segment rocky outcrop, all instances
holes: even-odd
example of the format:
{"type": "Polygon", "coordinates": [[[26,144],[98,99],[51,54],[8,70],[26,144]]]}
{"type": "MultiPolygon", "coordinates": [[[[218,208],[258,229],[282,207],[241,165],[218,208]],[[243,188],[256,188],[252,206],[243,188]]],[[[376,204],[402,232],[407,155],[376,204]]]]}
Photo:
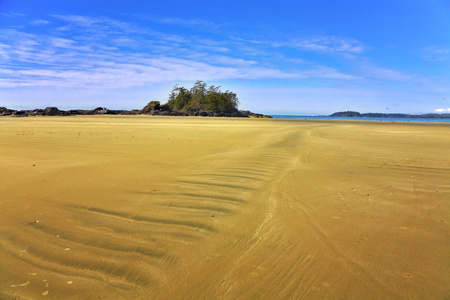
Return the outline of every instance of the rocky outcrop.
{"type": "Polygon", "coordinates": [[[191,116],[214,117],[249,117],[251,114],[248,114],[244,112],[240,112],[240,111],[229,113],[225,113],[205,111],[189,111],[179,110],[181,111],[175,110],[164,110],[161,109],[157,110],[142,110],[141,113],[144,114],[150,115],[171,116],[191,116]]]}
{"type": "Polygon", "coordinates": [[[272,118],[271,116],[260,114],[254,113],[250,115],[250,118],[272,118]]]}
{"type": "MultiPolygon", "coordinates": [[[[43,110],[42,115],[47,116],[61,116],[68,115],[66,111],[62,111],[60,110],[56,107],[48,107],[43,110]]],[[[34,110],[37,111],[39,110],[34,110]]]]}
{"type": "Polygon", "coordinates": [[[110,110],[104,107],[100,107],[90,110],[75,109],[66,111],[58,109],[57,107],[48,107],[44,109],[24,110],[16,110],[8,109],[4,107],[0,107],[0,116],[26,117],[29,116],[62,116],[85,115],[135,115],[142,114],[160,116],[191,116],[214,117],[239,117],[262,116],[262,115],[253,113],[249,111],[237,111],[229,113],[225,113],[205,111],[182,111],[172,110],[166,105],[156,105],[152,106],[147,106],[140,110],[135,109],[133,110],[110,110]]]}
{"type": "Polygon", "coordinates": [[[106,114],[110,111],[105,107],[98,107],[93,110],[96,114],[106,114]]]}
{"type": "Polygon", "coordinates": [[[15,110],[7,109],[2,107],[0,110],[0,116],[26,117],[27,116],[59,116],[82,115],[106,114],[118,114],[123,111],[111,111],[106,108],[101,107],[91,110],[67,110],[69,111],[60,110],[56,107],[48,107],[44,109],[24,110],[15,110]]]}
{"type": "Polygon", "coordinates": [[[4,107],[0,107],[0,115],[8,116],[12,115],[15,111],[15,110],[8,109],[4,107]]]}
{"type": "Polygon", "coordinates": [[[11,116],[16,117],[24,117],[28,116],[27,112],[22,110],[17,110],[19,111],[14,111],[11,115],[11,116]]]}

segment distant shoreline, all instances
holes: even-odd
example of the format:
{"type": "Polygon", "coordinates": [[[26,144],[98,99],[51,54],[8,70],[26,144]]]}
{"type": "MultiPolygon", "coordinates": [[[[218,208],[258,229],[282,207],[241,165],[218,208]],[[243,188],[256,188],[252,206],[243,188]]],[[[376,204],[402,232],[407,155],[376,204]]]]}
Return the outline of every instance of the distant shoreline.
{"type": "Polygon", "coordinates": [[[361,117],[366,118],[364,117],[371,118],[403,118],[424,119],[450,119],[450,114],[438,114],[434,113],[424,114],[414,114],[392,113],[361,113],[354,111],[346,111],[342,112],[336,112],[328,117],[361,117]]]}
{"type": "Polygon", "coordinates": [[[330,115],[298,115],[260,114],[245,110],[240,110],[229,113],[221,113],[208,111],[160,110],[147,110],[143,109],[123,110],[111,110],[104,107],[99,107],[89,110],[81,109],[61,110],[56,107],[48,107],[44,109],[21,110],[9,109],[4,107],[0,107],[0,116],[22,117],[35,116],[65,116],[88,115],[148,115],[171,116],[191,116],[214,117],[232,117],[263,118],[306,119],[346,120],[388,121],[402,121],[406,122],[410,121],[439,122],[450,122],[450,114],[439,114],[435,113],[423,114],[382,113],[361,113],[353,111],[337,112],[330,115]]]}
{"type": "Polygon", "coordinates": [[[396,118],[390,117],[392,118],[360,117],[339,117],[323,116],[289,115],[269,115],[275,119],[310,120],[319,120],[340,121],[371,122],[410,122],[443,123],[450,123],[450,118],[396,118]]]}

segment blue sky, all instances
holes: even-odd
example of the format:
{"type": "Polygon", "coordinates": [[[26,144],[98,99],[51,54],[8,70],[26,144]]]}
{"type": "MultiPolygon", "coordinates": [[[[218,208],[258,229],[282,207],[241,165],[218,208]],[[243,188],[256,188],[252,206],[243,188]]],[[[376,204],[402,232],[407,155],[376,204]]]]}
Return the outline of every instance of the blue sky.
{"type": "Polygon", "coordinates": [[[353,110],[362,112],[413,113],[450,112],[450,0],[366,0],[362,1],[314,0],[299,1],[285,0],[267,1],[239,0],[191,1],[43,0],[0,0],[0,106],[18,109],[28,109],[55,106],[61,109],[106,107],[112,109],[126,109],[141,108],[152,99],[165,103],[175,83],[188,88],[197,80],[235,92],[240,99],[240,108],[268,114],[329,114],[336,111],[353,110]]]}

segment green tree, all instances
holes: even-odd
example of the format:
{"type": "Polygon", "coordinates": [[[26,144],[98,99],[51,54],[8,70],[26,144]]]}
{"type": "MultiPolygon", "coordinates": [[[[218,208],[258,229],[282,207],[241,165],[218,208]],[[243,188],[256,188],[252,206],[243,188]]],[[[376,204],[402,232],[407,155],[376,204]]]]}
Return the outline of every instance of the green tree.
{"type": "Polygon", "coordinates": [[[180,110],[186,110],[187,107],[192,97],[190,91],[182,87],[175,86],[172,91],[169,95],[169,100],[167,104],[171,109],[180,110]]]}
{"type": "Polygon", "coordinates": [[[207,84],[202,81],[197,81],[194,85],[190,90],[191,96],[192,96],[189,105],[190,110],[207,110],[206,107],[205,99],[207,84]]]}
{"type": "Polygon", "coordinates": [[[229,91],[221,92],[220,86],[213,86],[208,87],[206,83],[202,81],[197,81],[189,91],[183,87],[175,86],[169,95],[169,99],[167,104],[170,108],[175,110],[196,111],[205,111],[221,113],[227,113],[236,112],[239,102],[236,94],[229,91]]]}

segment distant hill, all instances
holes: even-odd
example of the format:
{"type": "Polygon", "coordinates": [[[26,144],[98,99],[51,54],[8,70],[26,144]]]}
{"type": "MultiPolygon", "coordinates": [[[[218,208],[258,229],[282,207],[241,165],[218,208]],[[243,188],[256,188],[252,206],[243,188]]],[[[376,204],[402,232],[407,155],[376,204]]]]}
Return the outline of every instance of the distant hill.
{"type": "Polygon", "coordinates": [[[413,118],[436,119],[450,119],[450,114],[423,114],[417,115],[411,114],[389,113],[364,113],[362,114],[358,112],[354,111],[345,111],[341,112],[337,112],[330,115],[330,117],[360,117],[383,118],[413,118]]]}

